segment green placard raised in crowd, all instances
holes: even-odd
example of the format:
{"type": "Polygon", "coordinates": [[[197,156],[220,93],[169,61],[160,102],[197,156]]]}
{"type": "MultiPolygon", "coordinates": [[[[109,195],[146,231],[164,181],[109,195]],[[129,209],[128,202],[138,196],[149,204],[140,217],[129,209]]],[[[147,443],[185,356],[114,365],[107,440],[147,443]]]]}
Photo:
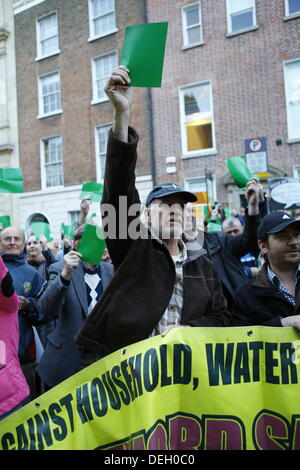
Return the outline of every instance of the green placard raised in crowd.
{"type": "Polygon", "coordinates": [[[94,182],[85,182],[83,184],[81,192],[79,198],[81,200],[85,198],[90,198],[91,200],[92,201],[97,202],[101,202],[103,191],[103,184],[94,182]]]}
{"type": "Polygon", "coordinates": [[[3,167],[0,171],[0,193],[20,193],[24,192],[22,169],[20,168],[9,168],[3,169],[3,167]]]}
{"type": "Polygon", "coordinates": [[[83,234],[78,246],[77,251],[82,254],[82,261],[95,265],[98,265],[102,257],[105,247],[105,242],[103,238],[103,233],[102,228],[94,225],[87,224],[84,229],[83,234]]]}
{"type": "Polygon", "coordinates": [[[150,23],[126,27],[122,53],[121,64],[126,66],[130,72],[130,86],[137,87],[161,87],[165,49],[168,26],[168,22],[161,22],[159,23],[150,23]]]}
{"type": "Polygon", "coordinates": [[[10,216],[8,215],[4,216],[1,216],[0,219],[0,230],[2,230],[7,227],[11,226],[10,216]]]}
{"type": "Polygon", "coordinates": [[[243,189],[247,186],[246,185],[251,178],[253,178],[253,176],[246,163],[243,157],[241,156],[236,156],[238,157],[234,157],[227,159],[226,158],[226,162],[227,168],[231,176],[235,183],[239,188],[243,189]]]}
{"type": "Polygon", "coordinates": [[[53,239],[51,235],[50,225],[44,222],[32,222],[30,226],[37,240],[39,240],[40,236],[43,235],[45,236],[48,242],[52,241],[53,239]]]}

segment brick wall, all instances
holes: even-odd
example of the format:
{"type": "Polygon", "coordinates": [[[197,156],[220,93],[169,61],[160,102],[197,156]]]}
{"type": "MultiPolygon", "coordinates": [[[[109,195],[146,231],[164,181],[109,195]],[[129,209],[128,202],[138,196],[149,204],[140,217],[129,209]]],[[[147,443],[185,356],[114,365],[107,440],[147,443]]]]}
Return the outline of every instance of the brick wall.
{"type": "Polygon", "coordinates": [[[258,29],[227,38],[226,0],[201,0],[204,41],[203,45],[183,50],[181,15],[181,7],[191,3],[191,0],[149,0],[148,5],[149,22],[160,21],[169,21],[169,26],[162,89],[153,89],[154,122],[158,177],[159,181],[176,181],[182,184],[184,179],[204,176],[205,167],[212,171],[217,178],[218,200],[226,202],[228,198],[226,190],[221,181],[226,172],[225,158],[244,154],[244,139],[267,136],[269,162],[292,177],[292,166],[300,163],[300,143],[288,144],[287,126],[283,74],[283,62],[300,57],[300,18],[284,21],[284,0],[257,0],[256,5],[258,29]],[[217,154],[182,160],[178,89],[181,85],[210,80],[212,84],[217,154]],[[177,173],[173,175],[166,175],[165,157],[173,155],[177,158],[177,173]],[[276,146],[276,140],[282,140],[282,146],[276,146]]]}
{"type": "MultiPolygon", "coordinates": [[[[95,126],[111,122],[112,118],[112,110],[109,102],[92,105],[92,83],[91,58],[116,49],[120,61],[125,25],[143,23],[142,1],[134,0],[116,0],[116,16],[118,32],[102,38],[89,42],[88,0],[47,0],[15,16],[17,76],[19,115],[20,159],[24,174],[25,191],[39,190],[41,186],[40,163],[40,138],[62,134],[63,142],[64,172],[64,185],[69,186],[96,179],[95,143],[94,132],[95,126]],[[37,76],[59,69],[61,80],[61,94],[63,114],[38,120],[38,101],[37,76]],[[36,62],[36,19],[54,11],[58,11],[60,54],[36,62]]],[[[145,175],[151,173],[150,165],[149,136],[147,118],[146,89],[137,89],[133,105],[132,124],[137,126],[142,138],[139,150],[138,175],[145,175]]]]}

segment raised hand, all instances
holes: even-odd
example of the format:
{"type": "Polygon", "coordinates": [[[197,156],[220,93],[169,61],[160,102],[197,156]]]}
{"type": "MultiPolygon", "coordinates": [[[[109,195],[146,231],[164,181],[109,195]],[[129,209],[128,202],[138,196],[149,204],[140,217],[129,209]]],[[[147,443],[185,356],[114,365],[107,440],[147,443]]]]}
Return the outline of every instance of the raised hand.
{"type": "Polygon", "coordinates": [[[106,94],[112,103],[114,107],[116,112],[125,112],[129,111],[130,106],[132,99],[132,89],[128,85],[130,84],[129,71],[125,66],[121,65],[113,70],[110,76],[104,89],[106,94]]]}

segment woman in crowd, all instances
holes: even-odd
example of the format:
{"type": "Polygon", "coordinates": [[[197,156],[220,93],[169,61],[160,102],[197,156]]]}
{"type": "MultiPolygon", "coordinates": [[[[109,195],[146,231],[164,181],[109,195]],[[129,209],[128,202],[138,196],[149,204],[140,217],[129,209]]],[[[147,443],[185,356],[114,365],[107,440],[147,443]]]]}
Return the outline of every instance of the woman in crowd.
{"type": "Polygon", "coordinates": [[[13,281],[1,257],[0,258],[0,421],[22,406],[24,401],[29,394],[29,389],[21,368],[18,357],[19,333],[18,313],[19,301],[13,286],[13,281]]]}

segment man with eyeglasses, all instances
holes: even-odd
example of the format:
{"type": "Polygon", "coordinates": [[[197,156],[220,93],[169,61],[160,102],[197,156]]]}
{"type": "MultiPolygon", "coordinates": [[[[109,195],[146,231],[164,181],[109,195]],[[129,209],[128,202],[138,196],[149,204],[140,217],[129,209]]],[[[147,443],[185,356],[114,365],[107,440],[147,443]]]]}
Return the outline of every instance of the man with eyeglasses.
{"type": "Polygon", "coordinates": [[[0,234],[0,252],[3,260],[9,272],[13,279],[13,284],[19,299],[19,358],[22,369],[30,389],[30,400],[34,399],[37,395],[35,367],[36,353],[36,341],[33,326],[41,324],[45,321],[43,315],[38,312],[37,305],[37,300],[46,286],[46,281],[34,268],[27,263],[24,251],[25,243],[25,236],[23,232],[17,228],[13,227],[7,227],[0,234]]]}
{"type": "Polygon", "coordinates": [[[76,337],[76,341],[87,349],[105,355],[122,347],[158,334],[166,334],[171,328],[182,327],[230,326],[231,318],[217,272],[210,260],[201,253],[196,253],[194,257],[187,257],[187,250],[182,238],[184,230],[184,214],[186,203],[196,201],[195,195],[181,188],[174,183],[167,183],[154,187],[147,197],[144,218],[145,224],[140,222],[140,202],[135,183],[135,168],[137,157],[138,134],[129,124],[132,89],[127,86],[130,81],[127,68],[120,66],[112,72],[104,91],[112,103],[114,112],[113,127],[109,136],[104,183],[104,189],[101,208],[102,212],[104,232],[108,234],[106,241],[110,256],[116,269],[116,274],[80,330],[76,337]],[[113,231],[116,222],[120,235],[114,236],[113,231]],[[127,208],[128,217],[123,218],[127,208]],[[110,214],[106,218],[106,209],[110,214]],[[126,205],[124,210],[123,199],[126,205]]]}

